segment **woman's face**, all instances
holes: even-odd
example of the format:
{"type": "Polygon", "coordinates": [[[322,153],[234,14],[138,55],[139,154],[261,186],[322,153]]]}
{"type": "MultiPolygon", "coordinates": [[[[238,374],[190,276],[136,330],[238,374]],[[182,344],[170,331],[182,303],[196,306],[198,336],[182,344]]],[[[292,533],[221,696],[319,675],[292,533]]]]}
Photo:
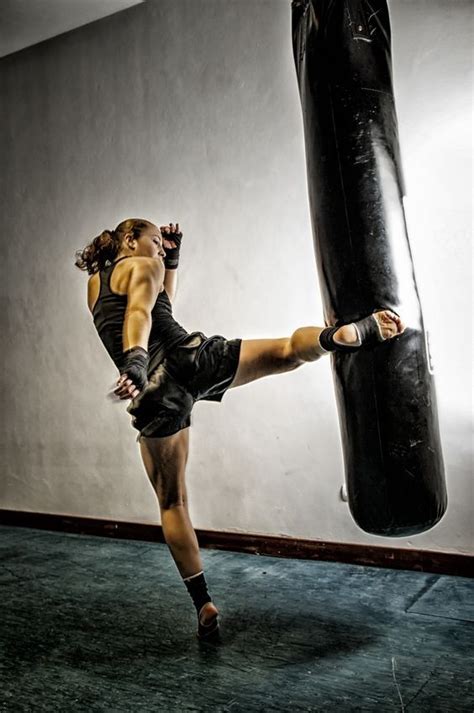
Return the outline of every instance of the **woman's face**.
{"type": "Polygon", "coordinates": [[[163,239],[159,228],[153,224],[149,224],[149,226],[141,231],[139,239],[134,241],[135,248],[133,252],[134,256],[143,256],[161,259],[165,258],[165,252],[163,248],[163,239]]]}

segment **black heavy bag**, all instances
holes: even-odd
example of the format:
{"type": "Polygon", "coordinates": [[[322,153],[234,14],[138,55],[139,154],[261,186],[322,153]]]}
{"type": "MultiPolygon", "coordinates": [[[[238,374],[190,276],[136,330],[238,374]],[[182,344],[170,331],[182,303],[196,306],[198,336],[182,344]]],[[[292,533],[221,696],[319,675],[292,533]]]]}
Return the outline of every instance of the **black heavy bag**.
{"type": "Polygon", "coordinates": [[[296,0],[292,2],[293,24],[293,46],[303,114],[310,204],[316,257],[326,325],[338,325],[360,319],[378,309],[392,309],[400,315],[407,327],[404,333],[384,343],[352,353],[331,353],[331,359],[341,431],[349,506],[356,523],[368,533],[386,536],[404,536],[420,533],[433,527],[443,516],[447,502],[433,372],[414,273],[402,201],[404,193],[391,72],[391,33],[386,0],[296,0]]]}

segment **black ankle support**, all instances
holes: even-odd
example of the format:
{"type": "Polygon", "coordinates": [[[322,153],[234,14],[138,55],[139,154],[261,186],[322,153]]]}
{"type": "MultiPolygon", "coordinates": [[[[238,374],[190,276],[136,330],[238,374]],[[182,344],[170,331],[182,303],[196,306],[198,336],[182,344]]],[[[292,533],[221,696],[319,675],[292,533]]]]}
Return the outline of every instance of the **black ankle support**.
{"type": "Polygon", "coordinates": [[[343,345],[336,344],[333,339],[334,334],[338,331],[339,327],[328,327],[323,329],[319,336],[319,342],[321,347],[327,351],[335,351],[338,347],[343,345]]]}
{"type": "Polygon", "coordinates": [[[183,580],[196,608],[198,615],[203,606],[208,602],[212,601],[207,589],[207,585],[204,574],[205,573],[201,572],[183,580]]]}
{"type": "Polygon", "coordinates": [[[334,341],[334,335],[340,328],[341,324],[340,326],[330,327],[326,328],[320,333],[319,338],[319,342],[323,349],[327,351],[331,351],[354,352],[359,350],[361,345],[356,345],[352,346],[340,344],[334,341]]]}

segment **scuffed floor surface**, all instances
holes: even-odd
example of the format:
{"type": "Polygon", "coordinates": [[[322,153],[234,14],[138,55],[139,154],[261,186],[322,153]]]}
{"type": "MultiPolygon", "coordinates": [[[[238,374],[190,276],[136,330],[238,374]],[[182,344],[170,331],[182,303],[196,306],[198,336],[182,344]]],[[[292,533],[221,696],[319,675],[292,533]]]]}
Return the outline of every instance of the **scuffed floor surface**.
{"type": "Polygon", "coordinates": [[[222,636],[220,645],[200,644],[195,637],[195,612],[165,545],[0,526],[0,711],[103,712],[269,711],[345,711],[457,713],[474,711],[473,619],[474,580],[462,578],[313,561],[291,560],[207,550],[202,551],[210,589],[222,613],[222,636]]]}

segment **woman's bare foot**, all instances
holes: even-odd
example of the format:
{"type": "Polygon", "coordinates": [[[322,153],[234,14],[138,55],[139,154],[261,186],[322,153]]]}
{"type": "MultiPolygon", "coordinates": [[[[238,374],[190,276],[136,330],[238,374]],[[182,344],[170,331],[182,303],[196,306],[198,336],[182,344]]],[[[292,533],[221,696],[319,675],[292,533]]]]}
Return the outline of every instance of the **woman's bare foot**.
{"type": "Polygon", "coordinates": [[[199,621],[201,624],[206,625],[211,621],[216,618],[219,612],[217,608],[213,602],[208,602],[201,608],[200,612],[199,621]]]}
{"type": "MultiPolygon", "coordinates": [[[[399,334],[403,333],[405,329],[405,325],[399,316],[390,310],[381,310],[373,314],[379,326],[380,332],[384,340],[393,338],[399,334]]],[[[342,326],[333,336],[334,341],[339,344],[349,346],[360,346],[359,334],[354,324],[348,324],[342,326]]]]}
{"type": "Polygon", "coordinates": [[[200,609],[198,620],[198,638],[203,639],[209,637],[217,633],[218,629],[218,617],[219,611],[213,602],[208,602],[200,609]]]}

